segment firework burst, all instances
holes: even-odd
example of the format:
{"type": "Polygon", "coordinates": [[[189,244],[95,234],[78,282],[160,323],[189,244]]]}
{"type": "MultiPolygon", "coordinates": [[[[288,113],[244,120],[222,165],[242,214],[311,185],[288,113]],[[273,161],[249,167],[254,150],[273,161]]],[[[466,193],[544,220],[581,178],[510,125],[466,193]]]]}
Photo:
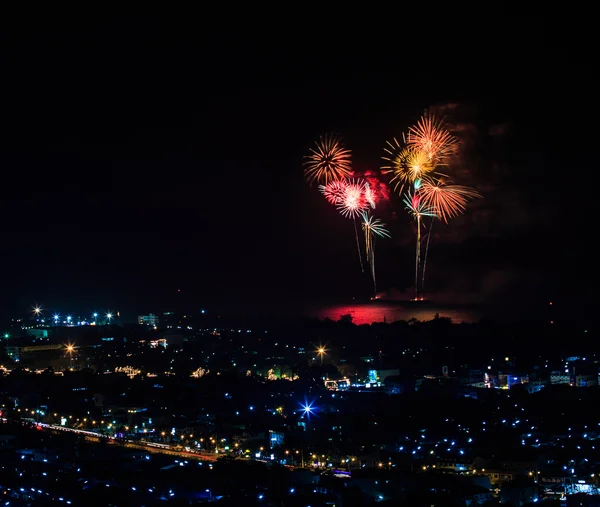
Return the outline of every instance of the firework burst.
{"type": "Polygon", "coordinates": [[[310,184],[317,182],[326,185],[330,182],[350,177],[352,175],[351,162],[351,151],[344,147],[340,137],[332,134],[327,134],[320,137],[319,141],[315,143],[315,147],[310,149],[310,154],[306,156],[304,175],[310,184]]]}
{"type": "Polygon", "coordinates": [[[365,195],[365,181],[360,179],[358,180],[349,180],[346,184],[344,193],[341,201],[337,205],[338,208],[343,216],[354,219],[369,206],[365,195]]]}
{"type": "Polygon", "coordinates": [[[328,183],[328,184],[319,186],[319,190],[330,204],[338,205],[343,202],[346,191],[347,184],[348,184],[346,180],[336,180],[328,183]]]}
{"type": "Polygon", "coordinates": [[[429,160],[439,164],[446,158],[455,153],[457,146],[457,140],[445,127],[444,123],[432,115],[426,112],[417,123],[415,126],[410,127],[406,142],[407,146],[424,153],[429,160]]]}
{"type": "Polygon", "coordinates": [[[482,198],[481,194],[469,187],[457,185],[448,185],[442,180],[424,179],[420,187],[419,192],[423,205],[436,211],[436,216],[446,223],[451,219],[464,213],[466,209],[466,205],[469,199],[482,198]]]}
{"type": "Polygon", "coordinates": [[[394,189],[402,193],[405,185],[411,184],[427,175],[431,174],[435,170],[435,166],[432,162],[427,153],[419,149],[408,146],[402,146],[395,137],[392,142],[388,141],[384,150],[386,154],[382,157],[387,163],[381,167],[383,174],[391,173],[392,175],[390,182],[394,184],[394,189]]]}

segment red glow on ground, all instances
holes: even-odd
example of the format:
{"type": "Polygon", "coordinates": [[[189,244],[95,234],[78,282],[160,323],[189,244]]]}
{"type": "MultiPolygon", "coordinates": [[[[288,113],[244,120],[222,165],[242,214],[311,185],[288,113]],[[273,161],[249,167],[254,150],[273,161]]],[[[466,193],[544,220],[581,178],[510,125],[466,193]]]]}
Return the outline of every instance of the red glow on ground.
{"type": "Polygon", "coordinates": [[[360,325],[386,321],[389,323],[401,320],[407,321],[414,318],[420,321],[430,321],[437,315],[451,318],[453,322],[476,322],[482,317],[476,310],[461,308],[447,309],[428,305],[422,306],[409,303],[404,306],[396,304],[388,304],[379,301],[364,304],[350,305],[338,305],[320,309],[315,316],[322,319],[327,318],[338,321],[342,315],[350,314],[354,324],[360,325]]]}

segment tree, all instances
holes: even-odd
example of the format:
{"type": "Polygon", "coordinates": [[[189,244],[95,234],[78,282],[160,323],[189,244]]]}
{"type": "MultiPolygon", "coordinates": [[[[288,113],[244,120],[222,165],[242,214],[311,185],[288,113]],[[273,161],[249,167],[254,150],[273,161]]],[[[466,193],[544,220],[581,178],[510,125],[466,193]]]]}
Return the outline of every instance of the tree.
{"type": "Polygon", "coordinates": [[[352,324],[353,322],[353,318],[352,314],[348,313],[349,314],[342,314],[340,317],[339,322],[345,324],[352,324]]]}

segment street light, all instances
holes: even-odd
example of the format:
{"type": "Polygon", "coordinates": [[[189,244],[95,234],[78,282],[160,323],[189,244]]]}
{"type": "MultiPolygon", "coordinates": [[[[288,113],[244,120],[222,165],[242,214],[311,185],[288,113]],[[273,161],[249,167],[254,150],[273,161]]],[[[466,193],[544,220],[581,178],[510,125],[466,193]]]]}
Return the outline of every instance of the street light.
{"type": "Polygon", "coordinates": [[[68,344],[66,348],[66,350],[69,354],[70,358],[70,368],[72,371],[72,355],[75,348],[72,344],[68,344]]]}
{"type": "Polygon", "coordinates": [[[113,316],[112,313],[108,312],[106,315],[106,317],[108,321],[109,325],[110,324],[110,320],[111,320],[113,316]]]}
{"type": "Polygon", "coordinates": [[[323,356],[326,352],[326,349],[322,346],[320,346],[317,350],[318,355],[319,353],[320,359],[320,363],[322,367],[323,364],[323,356]]]}

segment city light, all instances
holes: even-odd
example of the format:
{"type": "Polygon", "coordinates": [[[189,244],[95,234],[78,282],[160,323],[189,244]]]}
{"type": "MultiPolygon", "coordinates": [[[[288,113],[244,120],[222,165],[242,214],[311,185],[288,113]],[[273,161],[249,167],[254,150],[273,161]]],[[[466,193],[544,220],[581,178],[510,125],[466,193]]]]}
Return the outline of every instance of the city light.
{"type": "Polygon", "coordinates": [[[323,356],[326,354],[327,350],[324,346],[320,345],[317,349],[317,353],[320,357],[320,363],[322,366],[323,362],[323,356]]]}
{"type": "Polygon", "coordinates": [[[316,409],[314,406],[314,401],[310,402],[309,403],[306,399],[305,402],[300,404],[301,406],[300,412],[302,413],[301,417],[307,416],[305,417],[310,418],[310,416],[315,414],[316,409]]]}

